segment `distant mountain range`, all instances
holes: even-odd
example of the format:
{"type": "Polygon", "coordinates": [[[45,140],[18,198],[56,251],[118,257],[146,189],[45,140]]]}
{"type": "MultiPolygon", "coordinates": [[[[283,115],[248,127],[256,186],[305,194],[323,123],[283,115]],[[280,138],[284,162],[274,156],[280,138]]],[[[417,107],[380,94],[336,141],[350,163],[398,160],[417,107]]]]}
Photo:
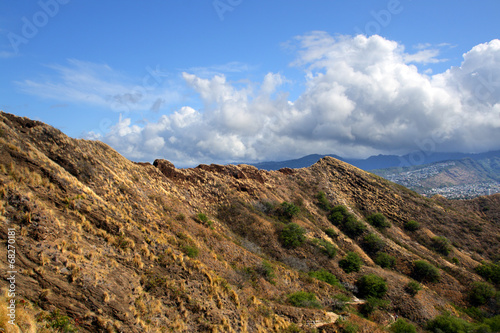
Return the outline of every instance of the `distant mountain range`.
{"type": "Polygon", "coordinates": [[[278,170],[284,168],[298,168],[309,167],[323,157],[328,156],[336,158],[359,168],[373,173],[427,196],[438,194],[451,199],[466,199],[489,194],[500,193],[500,151],[493,151],[484,153],[473,154],[457,153],[435,153],[427,155],[421,152],[412,153],[403,156],[389,155],[372,156],[366,159],[346,159],[336,155],[323,155],[313,154],[298,159],[279,162],[265,162],[252,165],[260,169],[269,170],[278,170]]]}
{"type": "Polygon", "coordinates": [[[281,161],[269,161],[251,164],[257,168],[270,171],[273,170],[278,170],[282,168],[302,168],[311,166],[320,159],[327,156],[335,158],[357,167],[363,170],[368,171],[379,169],[384,169],[397,167],[401,168],[424,165],[439,162],[469,158],[473,160],[478,160],[496,157],[500,157],[500,151],[489,152],[473,154],[465,153],[448,153],[438,152],[434,153],[424,152],[416,152],[407,154],[402,156],[394,155],[378,155],[369,157],[365,159],[354,159],[344,158],[340,156],[331,154],[312,154],[296,159],[281,161]]]}
{"type": "Polygon", "coordinates": [[[500,192],[500,156],[484,156],[478,159],[466,158],[458,160],[450,160],[417,166],[400,168],[392,168],[373,170],[371,172],[396,183],[400,184],[417,192],[429,196],[439,194],[451,199],[466,199],[500,192]]]}

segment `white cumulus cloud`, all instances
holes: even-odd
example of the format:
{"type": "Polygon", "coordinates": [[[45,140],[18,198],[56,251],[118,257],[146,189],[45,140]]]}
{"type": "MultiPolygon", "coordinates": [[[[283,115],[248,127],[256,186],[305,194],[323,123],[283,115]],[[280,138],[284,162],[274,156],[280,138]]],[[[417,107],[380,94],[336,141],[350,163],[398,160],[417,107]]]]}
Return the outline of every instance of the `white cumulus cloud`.
{"type": "MultiPolygon", "coordinates": [[[[298,53],[293,65],[303,69],[306,88],[296,100],[288,101],[288,95],[280,89],[287,80],[282,74],[268,73],[259,85],[234,83],[219,73],[207,78],[184,72],[183,78],[188,87],[198,94],[203,106],[198,108],[187,106],[169,114],[161,116],[157,122],[139,126],[132,123],[128,118],[122,119],[102,139],[130,158],[146,160],[166,158],[181,166],[199,163],[285,159],[312,153],[334,153],[348,157],[360,157],[380,153],[405,153],[418,149],[424,143],[436,151],[482,151],[500,148],[500,41],[496,40],[476,46],[464,55],[461,65],[435,75],[419,72],[416,63],[431,63],[439,61],[439,52],[424,45],[414,54],[407,53],[403,45],[379,36],[333,36],[323,32],[314,32],[295,38],[298,53]]],[[[138,97],[119,95],[121,99],[133,99],[138,97]]]]}

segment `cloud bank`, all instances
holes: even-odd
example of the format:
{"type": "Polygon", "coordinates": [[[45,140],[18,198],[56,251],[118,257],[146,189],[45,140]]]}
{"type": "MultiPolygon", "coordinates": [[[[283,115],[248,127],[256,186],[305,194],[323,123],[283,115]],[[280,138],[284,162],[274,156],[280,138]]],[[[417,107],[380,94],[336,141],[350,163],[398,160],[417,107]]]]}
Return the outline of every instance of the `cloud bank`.
{"type": "Polygon", "coordinates": [[[145,125],[133,124],[131,118],[124,117],[107,133],[100,138],[131,159],[138,160],[168,159],[180,166],[194,165],[198,163],[224,163],[237,161],[277,160],[297,157],[312,153],[333,153],[348,157],[361,157],[381,153],[403,154],[424,148],[436,151],[466,151],[475,152],[500,149],[500,39],[478,45],[464,55],[460,67],[453,67],[443,73],[429,75],[419,72],[417,65],[442,61],[437,50],[422,47],[414,54],[407,53],[403,45],[379,36],[332,36],[324,32],[313,32],[296,38],[297,56],[292,65],[303,69],[307,87],[295,101],[289,101],[288,96],[281,88],[287,80],[282,74],[268,73],[259,84],[235,84],[221,74],[214,74],[208,78],[185,72],[182,76],[185,84],[199,96],[202,106],[197,108],[186,106],[145,125]]]}

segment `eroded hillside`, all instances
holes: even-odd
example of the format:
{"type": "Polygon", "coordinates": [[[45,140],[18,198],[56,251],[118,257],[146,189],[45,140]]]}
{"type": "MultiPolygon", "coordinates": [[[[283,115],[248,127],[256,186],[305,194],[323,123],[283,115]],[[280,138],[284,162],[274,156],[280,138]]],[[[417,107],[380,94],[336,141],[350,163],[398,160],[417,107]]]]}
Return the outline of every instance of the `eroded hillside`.
{"type": "MultiPolygon", "coordinates": [[[[500,250],[500,195],[468,201],[454,202],[439,198],[428,199],[397,185],[332,158],[325,158],[309,168],[267,172],[248,166],[201,165],[192,169],[178,169],[166,160],[156,160],[154,165],[131,162],[101,142],[72,139],[42,123],[2,113],[0,119],[0,204],[2,242],[1,270],[3,291],[8,291],[11,268],[8,255],[9,231],[15,230],[16,324],[22,331],[137,332],[285,332],[314,331],[335,332],[357,327],[359,332],[382,332],[399,316],[420,330],[433,318],[447,311],[468,321],[478,320],[465,309],[473,306],[487,316],[498,314],[498,296],[491,295],[483,304],[472,304],[469,294],[475,282],[487,282],[474,271],[480,264],[498,261],[500,250]],[[362,276],[373,274],[385,280],[387,290],[376,297],[363,293],[362,276]],[[439,278],[435,280],[417,273],[415,263],[422,260],[438,269],[439,278]],[[350,272],[341,260],[357,254],[363,263],[359,270],[350,272]],[[376,212],[387,218],[378,226],[373,217],[376,212]],[[409,290],[409,282],[420,286],[421,290],[409,290]],[[417,227],[409,228],[409,221],[415,221],[417,227]]],[[[0,316],[2,328],[14,332],[5,305],[0,316]]],[[[6,293],[1,302],[8,304],[12,298],[6,293]]]]}

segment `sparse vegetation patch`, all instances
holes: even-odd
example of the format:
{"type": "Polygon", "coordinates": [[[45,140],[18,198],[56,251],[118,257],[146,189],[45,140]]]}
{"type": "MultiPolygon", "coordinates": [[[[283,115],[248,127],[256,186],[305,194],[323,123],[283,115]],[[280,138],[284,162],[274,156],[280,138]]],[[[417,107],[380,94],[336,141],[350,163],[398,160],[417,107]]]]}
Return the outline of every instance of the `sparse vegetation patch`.
{"type": "Polygon", "coordinates": [[[292,305],[296,307],[317,308],[322,308],[321,304],[317,299],[315,294],[303,291],[298,291],[287,296],[288,302],[292,305]]]}
{"type": "Polygon", "coordinates": [[[340,287],[341,285],[339,281],[336,277],[335,275],[324,269],[322,269],[318,271],[311,271],[307,274],[312,277],[325,282],[333,286],[337,286],[340,287]]]}

